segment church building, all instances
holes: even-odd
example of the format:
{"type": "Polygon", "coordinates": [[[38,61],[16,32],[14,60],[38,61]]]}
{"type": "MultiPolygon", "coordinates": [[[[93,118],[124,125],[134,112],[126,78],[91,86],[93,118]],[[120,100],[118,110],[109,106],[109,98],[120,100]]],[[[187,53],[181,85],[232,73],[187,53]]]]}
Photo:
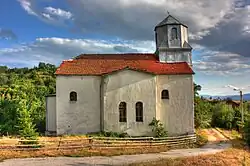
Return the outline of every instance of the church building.
{"type": "Polygon", "coordinates": [[[152,128],[148,125],[154,118],[158,119],[163,125],[169,136],[176,136],[190,134],[194,133],[194,95],[193,88],[192,49],[188,42],[188,27],[169,14],[166,18],[155,27],[155,35],[156,49],[155,53],[98,54],[82,54],[70,60],[64,60],[56,71],[56,95],[50,95],[46,97],[46,127],[47,133],[58,135],[71,134],[82,134],[93,133],[103,131],[109,131],[129,134],[131,136],[152,136],[152,128]]]}

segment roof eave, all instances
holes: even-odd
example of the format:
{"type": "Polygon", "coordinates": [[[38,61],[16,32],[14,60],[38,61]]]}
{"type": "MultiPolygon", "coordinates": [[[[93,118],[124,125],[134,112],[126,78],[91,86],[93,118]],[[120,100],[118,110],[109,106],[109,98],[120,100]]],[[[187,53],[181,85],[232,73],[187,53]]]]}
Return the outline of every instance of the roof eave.
{"type": "Polygon", "coordinates": [[[157,28],[162,27],[168,25],[181,25],[187,28],[188,28],[188,26],[182,23],[168,23],[164,24],[155,26],[154,30],[155,32],[157,28]]]}

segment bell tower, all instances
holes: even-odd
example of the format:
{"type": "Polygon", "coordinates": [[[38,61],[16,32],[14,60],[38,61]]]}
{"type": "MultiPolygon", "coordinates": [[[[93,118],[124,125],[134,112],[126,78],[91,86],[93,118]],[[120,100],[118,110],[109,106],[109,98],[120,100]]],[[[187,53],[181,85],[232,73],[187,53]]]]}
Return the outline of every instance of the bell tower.
{"type": "Polygon", "coordinates": [[[169,14],[166,18],[155,27],[155,35],[156,47],[160,63],[168,63],[183,62],[187,62],[191,67],[192,65],[192,47],[189,45],[188,40],[188,27],[169,14]]]}

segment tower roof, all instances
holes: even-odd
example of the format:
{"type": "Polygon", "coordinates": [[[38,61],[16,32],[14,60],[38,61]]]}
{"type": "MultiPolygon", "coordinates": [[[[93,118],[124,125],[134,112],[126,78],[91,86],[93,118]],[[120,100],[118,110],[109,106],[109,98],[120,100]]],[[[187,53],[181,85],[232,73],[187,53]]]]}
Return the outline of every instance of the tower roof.
{"type": "Polygon", "coordinates": [[[183,45],[183,48],[193,49],[192,48],[188,42],[186,40],[183,45]]]}
{"type": "Polygon", "coordinates": [[[171,15],[169,14],[163,21],[156,25],[155,30],[158,26],[159,27],[166,25],[171,25],[176,24],[174,25],[178,24],[176,25],[182,25],[186,27],[188,26],[182,23],[177,19],[171,15]]]}

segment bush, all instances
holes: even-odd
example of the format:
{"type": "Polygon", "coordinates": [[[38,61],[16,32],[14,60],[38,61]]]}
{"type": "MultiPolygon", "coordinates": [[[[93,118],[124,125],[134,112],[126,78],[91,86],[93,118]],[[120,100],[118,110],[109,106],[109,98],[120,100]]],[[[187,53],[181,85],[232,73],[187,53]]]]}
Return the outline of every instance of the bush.
{"type": "Polygon", "coordinates": [[[152,127],[152,131],[153,131],[156,137],[167,137],[168,135],[167,131],[165,131],[165,130],[162,123],[158,120],[155,118],[153,118],[153,119],[149,125],[150,126],[152,127]]]}
{"type": "Polygon", "coordinates": [[[244,139],[249,146],[250,146],[250,119],[248,118],[245,122],[243,129],[244,130],[244,134],[243,135],[244,139]]]}
{"type": "Polygon", "coordinates": [[[18,123],[19,132],[22,138],[32,140],[36,140],[38,135],[38,134],[35,129],[35,125],[32,123],[32,119],[30,115],[30,111],[32,110],[32,105],[28,111],[28,106],[26,101],[25,100],[21,100],[20,103],[20,107],[18,109],[19,114],[18,123]]]}
{"type": "Polygon", "coordinates": [[[195,105],[194,112],[195,118],[194,120],[196,129],[197,128],[205,128],[210,127],[212,119],[212,108],[213,108],[212,104],[211,104],[207,101],[200,99],[202,98],[196,97],[195,100],[195,105]]]}
{"type": "Polygon", "coordinates": [[[213,108],[212,125],[214,127],[218,127],[228,129],[232,129],[234,120],[235,120],[235,112],[232,107],[233,106],[228,105],[224,103],[217,103],[213,108]]]}

